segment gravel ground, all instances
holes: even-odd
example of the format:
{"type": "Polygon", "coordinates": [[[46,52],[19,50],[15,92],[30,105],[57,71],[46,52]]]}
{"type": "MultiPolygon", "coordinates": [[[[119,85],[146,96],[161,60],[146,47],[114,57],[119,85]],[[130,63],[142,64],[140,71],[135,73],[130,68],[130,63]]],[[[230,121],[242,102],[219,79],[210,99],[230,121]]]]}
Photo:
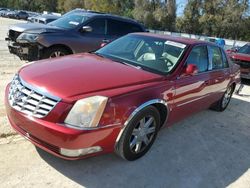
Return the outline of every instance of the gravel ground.
{"type": "Polygon", "coordinates": [[[241,96],[234,95],[232,100],[226,112],[220,113],[208,110],[204,111],[176,124],[176,125],[161,131],[154,145],[147,155],[141,159],[133,162],[124,161],[112,154],[92,158],[78,161],[68,161],[62,160],[36,148],[29,142],[17,135],[11,130],[5,114],[3,98],[4,96],[4,89],[15,73],[24,63],[14,56],[9,54],[6,43],[4,40],[9,25],[21,21],[0,18],[0,120],[0,177],[1,187],[103,187],[152,187],[191,188],[209,187],[214,188],[228,187],[241,188],[250,188],[250,149],[249,145],[250,141],[250,83],[246,81],[241,96]]]}
{"type": "Polygon", "coordinates": [[[7,33],[9,25],[24,21],[21,21],[13,20],[5,18],[0,18],[0,126],[0,137],[4,137],[6,135],[10,135],[15,134],[10,127],[5,114],[4,99],[5,86],[9,83],[13,76],[16,72],[21,66],[21,65],[25,63],[18,58],[18,57],[13,55],[9,53],[7,46],[7,42],[5,40],[6,35],[7,37],[7,33]]]}

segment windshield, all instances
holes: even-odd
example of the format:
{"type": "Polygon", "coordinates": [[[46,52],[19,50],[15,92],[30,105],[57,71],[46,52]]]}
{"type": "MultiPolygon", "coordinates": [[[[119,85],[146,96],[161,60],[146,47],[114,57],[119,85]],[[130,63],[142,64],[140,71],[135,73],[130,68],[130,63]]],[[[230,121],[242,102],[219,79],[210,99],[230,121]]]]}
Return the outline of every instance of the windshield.
{"type": "Polygon", "coordinates": [[[247,44],[245,45],[238,50],[238,53],[249,54],[250,54],[250,45],[247,44]]]}
{"type": "Polygon", "coordinates": [[[54,26],[66,29],[72,29],[76,27],[77,25],[81,24],[87,20],[89,19],[89,17],[83,14],[79,14],[75,13],[77,14],[71,14],[67,16],[64,16],[54,21],[49,23],[48,25],[54,26]]]}
{"type": "Polygon", "coordinates": [[[147,36],[133,35],[128,35],[118,39],[104,47],[95,52],[105,57],[110,58],[119,62],[123,62],[134,66],[138,68],[139,67],[143,69],[158,73],[165,74],[171,71],[179,61],[184,51],[185,51],[186,45],[182,43],[176,42],[169,40],[152,37],[147,36]]]}

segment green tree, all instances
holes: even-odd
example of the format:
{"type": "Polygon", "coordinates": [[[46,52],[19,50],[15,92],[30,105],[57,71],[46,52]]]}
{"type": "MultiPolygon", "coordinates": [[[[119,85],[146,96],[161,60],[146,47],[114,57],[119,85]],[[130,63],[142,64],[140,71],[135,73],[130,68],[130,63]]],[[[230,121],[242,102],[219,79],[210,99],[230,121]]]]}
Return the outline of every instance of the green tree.
{"type": "Polygon", "coordinates": [[[199,20],[201,16],[201,11],[202,0],[189,0],[189,1],[184,10],[184,15],[181,17],[177,19],[176,24],[177,30],[181,32],[192,33],[199,34],[202,32],[201,27],[199,20]]]}
{"type": "Polygon", "coordinates": [[[57,10],[61,12],[67,12],[73,9],[78,8],[85,8],[85,1],[83,0],[59,0],[57,1],[58,5],[57,10]]]}

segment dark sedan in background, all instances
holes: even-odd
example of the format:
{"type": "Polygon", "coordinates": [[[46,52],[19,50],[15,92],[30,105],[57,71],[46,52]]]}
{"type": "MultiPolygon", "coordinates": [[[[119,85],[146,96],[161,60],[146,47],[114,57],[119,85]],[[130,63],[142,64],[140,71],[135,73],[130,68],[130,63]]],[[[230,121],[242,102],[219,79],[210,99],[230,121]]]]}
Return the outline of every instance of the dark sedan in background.
{"type": "Polygon", "coordinates": [[[78,12],[73,12],[45,25],[36,23],[22,23],[16,24],[10,27],[7,39],[10,53],[17,55],[20,59],[30,61],[61,56],[74,53],[94,51],[100,48],[101,44],[110,42],[111,41],[129,33],[136,32],[144,32],[145,30],[144,26],[134,20],[114,15],[87,11],[76,11],[78,12]]]}

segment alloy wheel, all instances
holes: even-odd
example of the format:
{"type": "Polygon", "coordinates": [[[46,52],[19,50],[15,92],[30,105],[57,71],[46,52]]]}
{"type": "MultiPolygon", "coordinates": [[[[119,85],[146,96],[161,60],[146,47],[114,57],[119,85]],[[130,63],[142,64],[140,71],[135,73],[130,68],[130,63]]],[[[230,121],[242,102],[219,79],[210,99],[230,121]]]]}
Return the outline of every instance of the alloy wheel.
{"type": "Polygon", "coordinates": [[[228,104],[230,100],[232,93],[232,87],[229,87],[226,91],[223,97],[222,103],[222,107],[225,108],[228,104]]]}
{"type": "Polygon", "coordinates": [[[55,52],[51,53],[50,58],[53,58],[62,56],[66,55],[62,52],[60,51],[53,51],[55,52]]]}
{"type": "Polygon", "coordinates": [[[133,130],[132,134],[130,138],[130,150],[134,153],[139,153],[143,151],[152,141],[154,136],[156,133],[156,122],[153,116],[146,116],[148,117],[143,117],[137,124],[133,130]]]}

